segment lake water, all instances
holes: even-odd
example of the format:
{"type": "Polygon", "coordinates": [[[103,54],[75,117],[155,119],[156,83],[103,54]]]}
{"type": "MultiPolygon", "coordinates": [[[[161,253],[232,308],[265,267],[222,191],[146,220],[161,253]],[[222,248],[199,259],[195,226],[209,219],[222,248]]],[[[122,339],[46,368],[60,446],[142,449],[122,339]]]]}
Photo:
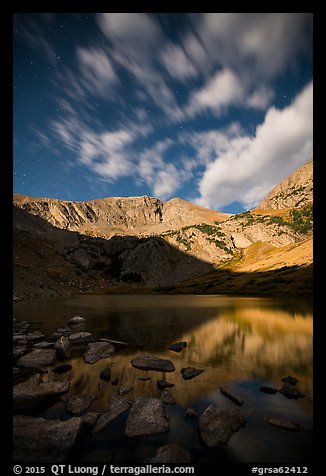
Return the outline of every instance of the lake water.
{"type": "MultiPolygon", "coordinates": [[[[118,377],[119,385],[135,387],[128,397],[151,396],[159,397],[160,393],[155,382],[163,377],[176,385],[171,390],[177,405],[164,405],[170,420],[170,431],[163,435],[129,438],[123,435],[127,414],[121,415],[96,435],[86,435],[80,447],[72,457],[76,462],[91,463],[110,461],[114,464],[138,464],[155,453],[155,448],[176,441],[190,451],[194,462],[219,462],[282,463],[291,464],[312,462],[312,431],[292,432],[272,427],[265,420],[270,416],[289,420],[312,429],[312,338],[313,330],[311,301],[293,299],[212,296],[126,295],[80,296],[56,299],[38,299],[14,304],[14,318],[39,322],[43,333],[48,337],[57,327],[63,327],[68,319],[77,314],[86,318],[86,329],[97,338],[105,337],[127,342],[129,346],[109,357],[91,365],[84,363],[81,351],[74,354],[71,361],[73,368],[69,373],[58,376],[49,371],[44,380],[70,380],[70,394],[94,394],[97,398],[87,411],[106,412],[110,395],[118,389],[110,382],[99,392],[98,387],[100,370],[112,363],[112,379],[118,377]],[[240,410],[247,420],[246,426],[233,435],[227,444],[217,448],[207,448],[200,440],[197,430],[197,422],[184,418],[185,410],[190,406],[200,415],[211,402],[222,410],[233,410],[239,407],[219,392],[219,385],[226,385],[245,400],[240,410]],[[140,353],[147,353],[172,360],[176,369],[174,373],[146,372],[132,368],[130,361],[140,353]],[[307,396],[298,400],[290,400],[281,394],[269,395],[259,390],[262,385],[283,386],[281,378],[293,374],[299,381],[297,387],[307,396]],[[203,373],[192,380],[184,381],[179,369],[189,366],[205,369],[203,373]],[[187,341],[188,345],[180,354],[167,350],[167,345],[178,341],[187,341]],[[150,381],[137,380],[145,374],[152,376],[150,381]]],[[[59,402],[39,414],[46,418],[68,418],[64,402],[59,402]]]]}

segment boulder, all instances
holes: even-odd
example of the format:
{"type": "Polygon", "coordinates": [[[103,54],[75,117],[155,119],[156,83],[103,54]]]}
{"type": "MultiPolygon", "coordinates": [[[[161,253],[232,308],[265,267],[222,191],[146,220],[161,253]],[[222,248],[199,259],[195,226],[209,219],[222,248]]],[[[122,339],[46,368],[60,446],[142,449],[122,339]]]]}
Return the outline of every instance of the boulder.
{"type": "Polygon", "coordinates": [[[22,415],[17,415],[13,417],[13,439],[14,443],[13,454],[14,461],[37,464],[52,463],[60,463],[66,460],[69,451],[76,443],[82,427],[82,419],[76,417],[64,421],[58,420],[49,420],[22,415]]]}
{"type": "Polygon", "coordinates": [[[119,415],[130,409],[131,405],[130,401],[126,400],[122,397],[116,393],[113,393],[110,400],[109,407],[107,412],[100,415],[91,433],[96,433],[104,428],[119,415]]]}
{"type": "Polygon", "coordinates": [[[192,367],[188,367],[186,368],[182,368],[180,371],[181,374],[184,379],[187,380],[193,379],[195,377],[199,375],[204,371],[203,369],[199,369],[192,367]]]}
{"type": "Polygon", "coordinates": [[[45,335],[43,334],[39,331],[33,331],[35,332],[29,333],[27,335],[27,339],[28,343],[36,342],[41,341],[45,338],[45,335]]]}
{"type": "Polygon", "coordinates": [[[174,404],[176,403],[173,396],[169,390],[167,389],[163,389],[161,393],[161,398],[164,404],[174,404]]]}
{"type": "Polygon", "coordinates": [[[304,394],[295,387],[292,385],[286,382],[287,383],[284,383],[283,387],[278,390],[280,392],[279,393],[283,394],[286,398],[293,399],[297,399],[305,397],[305,394],[304,394]]]}
{"type": "Polygon", "coordinates": [[[94,400],[96,396],[90,395],[73,395],[75,396],[71,396],[67,402],[66,407],[67,412],[74,414],[79,414],[86,410],[94,400]]]}
{"type": "Polygon", "coordinates": [[[93,364],[99,360],[103,358],[106,358],[110,356],[115,352],[114,348],[110,343],[104,342],[94,342],[96,343],[92,343],[88,344],[88,349],[84,355],[84,361],[89,364],[93,364]]]}
{"type": "Polygon", "coordinates": [[[45,366],[52,365],[56,358],[56,351],[53,349],[35,349],[23,356],[16,362],[16,366],[20,367],[29,368],[33,368],[41,366],[45,366]]]}
{"type": "Polygon", "coordinates": [[[104,380],[108,382],[110,381],[111,377],[111,366],[107,366],[101,371],[99,375],[100,379],[104,380]]]}
{"type": "Polygon", "coordinates": [[[38,349],[47,349],[55,347],[53,342],[40,342],[33,345],[33,348],[38,349]]]}
{"type": "Polygon", "coordinates": [[[235,394],[230,392],[229,390],[224,387],[220,387],[220,392],[225,396],[235,403],[240,406],[244,403],[244,399],[235,394]]]}
{"type": "Polygon", "coordinates": [[[187,408],[185,413],[185,417],[189,419],[194,419],[198,418],[198,415],[193,408],[187,408]]]}
{"type": "Polygon", "coordinates": [[[123,386],[119,387],[118,392],[120,396],[125,395],[134,389],[134,387],[130,386],[123,386]]]}
{"type": "Polygon", "coordinates": [[[188,347],[187,346],[187,342],[183,341],[182,342],[178,342],[170,345],[168,348],[169,350],[180,353],[184,348],[188,347]]]}
{"type": "Polygon", "coordinates": [[[79,324],[85,323],[86,321],[86,319],[80,316],[77,315],[73,317],[67,322],[68,326],[79,324]]]}
{"type": "Polygon", "coordinates": [[[64,336],[61,336],[54,345],[54,350],[55,348],[58,357],[60,358],[67,359],[71,357],[71,346],[68,338],[64,336]]]}
{"type": "Polygon", "coordinates": [[[89,430],[91,430],[94,426],[100,414],[95,412],[90,412],[83,415],[80,417],[82,420],[84,426],[89,430]]]}
{"type": "Polygon", "coordinates": [[[260,387],[260,391],[261,391],[268,394],[276,394],[278,390],[278,389],[272,386],[262,386],[260,387]]]}
{"type": "Polygon", "coordinates": [[[185,448],[178,444],[175,443],[159,447],[156,451],[155,455],[149,460],[149,463],[162,464],[185,464],[191,462],[191,455],[185,448]]]}
{"type": "Polygon", "coordinates": [[[69,391],[69,382],[54,382],[36,383],[32,381],[28,381],[26,382],[17,384],[13,388],[13,406],[15,411],[22,411],[35,409],[41,404],[48,402],[69,391]]]}
{"type": "Polygon", "coordinates": [[[148,397],[140,397],[135,399],[127,419],[125,430],[125,434],[129,437],[166,433],[169,429],[169,423],[164,411],[164,405],[161,399],[148,397]]]}
{"type": "Polygon", "coordinates": [[[275,427],[283,429],[290,431],[298,431],[302,429],[300,425],[289,421],[273,417],[267,417],[266,422],[275,427]]]}
{"type": "Polygon", "coordinates": [[[70,335],[69,336],[69,340],[71,343],[88,342],[92,341],[93,339],[93,337],[91,333],[87,332],[76,332],[78,333],[73,333],[70,335]]]}
{"type": "Polygon", "coordinates": [[[229,412],[223,411],[211,404],[206,409],[203,414],[199,417],[198,426],[201,438],[208,447],[214,447],[227,442],[234,432],[235,432],[245,425],[246,421],[244,417],[237,411],[231,411],[229,412]]]}
{"type": "Polygon", "coordinates": [[[169,360],[153,356],[145,354],[141,354],[131,361],[131,365],[135,368],[142,370],[152,370],[164,372],[172,372],[176,370],[172,362],[169,360]]]}
{"type": "Polygon", "coordinates": [[[300,381],[296,378],[292,376],[288,376],[281,379],[284,382],[294,386],[295,385],[300,381]]]}

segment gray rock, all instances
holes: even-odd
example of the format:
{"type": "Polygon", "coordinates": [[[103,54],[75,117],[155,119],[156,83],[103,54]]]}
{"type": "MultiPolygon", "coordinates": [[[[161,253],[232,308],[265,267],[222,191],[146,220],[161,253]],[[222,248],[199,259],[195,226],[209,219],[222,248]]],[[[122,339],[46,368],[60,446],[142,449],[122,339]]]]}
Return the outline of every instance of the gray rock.
{"type": "Polygon", "coordinates": [[[187,346],[187,342],[183,341],[182,342],[178,342],[170,345],[168,348],[169,350],[180,353],[184,348],[188,347],[187,346]]]}
{"type": "Polygon", "coordinates": [[[39,331],[35,331],[31,333],[28,333],[27,336],[27,340],[30,344],[30,342],[35,342],[43,340],[45,338],[44,334],[43,334],[39,331]]]}
{"type": "Polygon", "coordinates": [[[111,366],[107,366],[101,371],[99,376],[100,378],[101,379],[106,381],[109,382],[111,378],[111,366]]]}
{"type": "Polygon", "coordinates": [[[18,333],[14,333],[13,336],[13,344],[16,345],[21,346],[25,346],[27,343],[27,336],[26,334],[18,333]]]}
{"type": "Polygon", "coordinates": [[[61,336],[54,345],[54,348],[59,358],[67,359],[71,357],[71,346],[68,337],[62,336],[61,336]]]}
{"type": "Polygon", "coordinates": [[[38,349],[47,349],[55,347],[53,342],[40,342],[33,345],[33,348],[38,349]]]}
{"type": "Polygon", "coordinates": [[[92,431],[92,433],[96,433],[104,428],[119,415],[130,409],[131,405],[130,401],[126,400],[115,392],[111,397],[109,405],[109,408],[107,412],[99,416],[95,426],[92,431]]]}
{"type": "Polygon", "coordinates": [[[88,408],[95,398],[95,396],[91,395],[73,395],[75,396],[71,396],[67,402],[66,407],[67,412],[74,414],[79,414],[88,408]]]}
{"type": "Polygon", "coordinates": [[[194,419],[198,418],[198,415],[193,408],[187,408],[185,414],[186,418],[190,419],[194,419]]]}
{"type": "Polygon", "coordinates": [[[22,415],[17,415],[13,417],[14,461],[37,464],[52,463],[60,463],[66,460],[68,452],[76,443],[82,427],[82,419],[76,417],[65,421],[57,420],[49,420],[22,415]]]}
{"type": "Polygon", "coordinates": [[[201,416],[199,417],[198,426],[201,438],[208,447],[214,447],[227,442],[234,432],[238,431],[242,427],[244,426],[246,421],[244,417],[237,411],[224,412],[213,405],[209,405],[201,416]]]}
{"type": "Polygon", "coordinates": [[[146,370],[152,370],[166,372],[172,372],[176,370],[172,362],[169,360],[145,354],[141,354],[131,361],[131,365],[137,369],[146,370]]]}
{"type": "Polygon", "coordinates": [[[298,431],[302,429],[302,427],[298,424],[285,420],[273,417],[268,417],[266,420],[269,424],[275,427],[283,429],[290,431],[298,431]]]}
{"type": "Polygon", "coordinates": [[[78,333],[73,333],[70,335],[69,336],[69,340],[71,343],[88,342],[92,341],[93,339],[93,337],[91,333],[85,332],[76,332],[78,333]]]}
{"type": "Polygon", "coordinates": [[[80,417],[82,420],[84,426],[89,430],[90,430],[93,428],[97,421],[100,414],[95,412],[90,412],[83,415],[80,417]]]}
{"type": "Polygon", "coordinates": [[[118,392],[120,396],[125,395],[134,389],[134,387],[130,386],[123,386],[119,387],[118,392]]]}
{"type": "Polygon", "coordinates": [[[21,367],[29,368],[33,368],[41,366],[45,366],[52,365],[56,358],[56,353],[54,349],[36,349],[23,356],[16,362],[16,366],[21,367]]]}
{"type": "Polygon", "coordinates": [[[276,394],[278,390],[278,389],[272,386],[262,386],[260,387],[260,391],[261,391],[268,394],[276,394]]]}
{"type": "Polygon", "coordinates": [[[15,411],[22,411],[35,409],[41,404],[49,402],[64,393],[68,392],[69,388],[69,382],[56,382],[36,383],[29,381],[18,384],[13,387],[13,406],[15,411]]]}
{"type": "Polygon", "coordinates": [[[85,323],[86,321],[86,319],[80,316],[77,315],[73,317],[67,322],[68,326],[74,325],[77,324],[85,323]]]}
{"type": "Polygon", "coordinates": [[[28,352],[28,348],[25,346],[18,346],[13,349],[13,359],[16,360],[20,358],[28,352]]]}
{"type": "Polygon", "coordinates": [[[167,389],[163,389],[161,393],[161,398],[163,402],[163,403],[168,404],[174,404],[176,403],[173,396],[169,390],[167,389]]]}
{"type": "Polygon", "coordinates": [[[235,394],[230,392],[229,390],[224,387],[220,387],[220,392],[225,396],[235,403],[240,406],[244,403],[244,399],[235,394]]]}
{"type": "Polygon", "coordinates": [[[294,386],[295,385],[300,381],[296,378],[292,376],[288,376],[281,379],[284,382],[294,386]]]}
{"type": "Polygon", "coordinates": [[[52,371],[55,373],[60,374],[65,373],[71,370],[72,369],[72,365],[70,364],[63,364],[56,366],[52,371]]]}
{"type": "Polygon", "coordinates": [[[125,429],[125,434],[129,437],[166,433],[169,429],[169,423],[164,411],[164,405],[161,399],[146,397],[138,397],[134,402],[128,416],[125,429]]]}
{"type": "Polygon", "coordinates": [[[184,379],[187,380],[193,379],[195,377],[201,374],[201,373],[205,371],[202,369],[197,369],[193,367],[189,367],[185,368],[182,368],[180,371],[181,374],[184,379]]]}
{"type": "Polygon", "coordinates": [[[149,461],[149,463],[164,464],[183,464],[191,462],[191,455],[185,448],[178,444],[170,444],[158,448],[155,454],[149,461]]]}
{"type": "Polygon", "coordinates": [[[159,389],[161,389],[173,387],[176,385],[163,379],[159,379],[161,380],[157,380],[157,385],[159,389]]]}
{"type": "Polygon", "coordinates": [[[297,399],[305,397],[305,394],[304,394],[295,387],[292,385],[286,382],[287,383],[284,383],[283,387],[278,390],[280,392],[279,393],[283,394],[286,398],[293,399],[297,399]]]}
{"type": "Polygon", "coordinates": [[[114,348],[110,343],[102,342],[94,342],[96,343],[92,343],[88,344],[88,349],[86,353],[84,355],[84,360],[86,363],[93,364],[99,360],[103,358],[106,358],[110,356],[114,353],[114,348]]]}

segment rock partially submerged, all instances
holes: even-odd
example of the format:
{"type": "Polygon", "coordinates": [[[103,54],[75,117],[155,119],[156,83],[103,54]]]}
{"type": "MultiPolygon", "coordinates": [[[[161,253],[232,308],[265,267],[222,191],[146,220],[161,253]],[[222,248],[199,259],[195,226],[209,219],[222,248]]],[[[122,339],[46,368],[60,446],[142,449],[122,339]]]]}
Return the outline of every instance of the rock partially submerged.
{"type": "Polygon", "coordinates": [[[120,388],[119,386],[118,392],[120,396],[125,395],[132,391],[135,388],[131,386],[121,386],[120,388]]]}
{"type": "Polygon", "coordinates": [[[192,367],[188,367],[186,368],[182,368],[180,371],[180,372],[182,376],[185,380],[189,380],[194,378],[199,375],[205,371],[203,369],[199,369],[192,367]]]}
{"type": "Polygon", "coordinates": [[[16,362],[16,366],[20,367],[29,368],[33,368],[41,366],[45,366],[52,365],[56,358],[56,351],[53,349],[35,349],[23,356],[16,362]]]}
{"type": "Polygon", "coordinates": [[[176,385],[172,383],[167,381],[164,379],[159,379],[161,380],[157,380],[157,385],[159,389],[170,388],[175,386],[176,385]]]}
{"type": "Polygon", "coordinates": [[[125,434],[129,437],[166,433],[169,429],[169,423],[164,411],[164,405],[161,399],[148,397],[138,397],[134,402],[128,416],[125,430],[125,434]]]}
{"type": "Polygon", "coordinates": [[[74,325],[78,324],[78,325],[86,322],[86,319],[80,316],[77,315],[73,317],[67,322],[68,326],[74,325]]]}
{"type": "Polygon", "coordinates": [[[278,390],[280,392],[279,393],[283,394],[286,398],[293,399],[297,400],[297,399],[306,397],[305,396],[305,394],[304,394],[295,387],[292,385],[286,382],[287,383],[284,383],[283,387],[278,390]]]}
{"type": "Polygon", "coordinates": [[[53,342],[40,342],[33,345],[34,349],[47,349],[55,347],[53,342]]]}
{"type": "Polygon", "coordinates": [[[107,358],[113,354],[115,350],[111,343],[104,342],[94,342],[96,343],[92,343],[88,344],[88,349],[87,351],[84,355],[84,361],[89,364],[93,364],[99,360],[103,358],[107,358]]]}
{"type": "Polygon", "coordinates": [[[45,337],[46,336],[39,331],[35,331],[31,333],[28,333],[27,335],[27,339],[28,343],[37,342],[42,341],[45,337]]]}
{"type": "Polygon", "coordinates": [[[201,438],[208,447],[214,447],[226,443],[232,435],[245,425],[246,421],[244,417],[237,411],[224,412],[211,404],[206,409],[203,414],[199,417],[198,426],[201,438]]]}
{"type": "Polygon", "coordinates": [[[109,382],[111,378],[111,366],[107,366],[100,372],[99,376],[101,380],[106,380],[104,381],[109,382]]]}
{"type": "Polygon", "coordinates": [[[59,328],[52,334],[52,338],[55,339],[57,339],[61,337],[62,336],[68,337],[74,333],[74,332],[70,327],[66,326],[62,328],[59,328]]]}
{"type": "Polygon", "coordinates": [[[116,351],[129,345],[128,344],[128,343],[121,341],[114,340],[106,338],[101,338],[100,341],[103,342],[107,342],[113,345],[116,351]]]}
{"type": "Polygon", "coordinates": [[[95,412],[90,412],[83,415],[81,417],[82,421],[84,426],[89,430],[91,430],[94,426],[100,414],[95,412]]]}
{"type": "Polygon", "coordinates": [[[145,354],[141,354],[131,361],[131,365],[136,368],[142,370],[152,370],[166,372],[172,372],[176,370],[173,364],[170,360],[157,357],[145,354]]]}
{"type": "Polygon", "coordinates": [[[170,345],[168,348],[169,350],[180,353],[183,349],[187,347],[187,342],[183,341],[182,342],[178,342],[170,345]]]}
{"type": "Polygon", "coordinates": [[[68,338],[64,336],[61,336],[54,345],[54,349],[55,349],[59,358],[64,358],[62,359],[70,358],[71,356],[71,347],[70,342],[68,338]]]}
{"type": "Polygon", "coordinates": [[[196,412],[193,408],[187,408],[185,413],[185,417],[189,419],[194,419],[198,418],[198,414],[196,412]]]}
{"type": "Polygon", "coordinates": [[[94,395],[74,395],[76,396],[71,396],[67,402],[66,407],[67,412],[74,414],[79,414],[81,413],[88,408],[93,401],[94,401],[95,397],[94,395]]]}
{"type": "Polygon", "coordinates": [[[72,418],[64,421],[58,420],[49,420],[22,415],[15,415],[13,421],[14,461],[20,462],[37,464],[50,463],[62,463],[67,457],[67,453],[76,443],[82,427],[82,419],[77,417],[72,418]]]}
{"type": "Polygon", "coordinates": [[[89,342],[93,340],[93,337],[91,333],[82,331],[82,332],[73,333],[70,335],[69,336],[69,341],[73,343],[85,342],[89,342]]]}
{"type": "Polygon", "coordinates": [[[240,406],[244,403],[244,399],[243,399],[239,396],[235,394],[230,392],[229,390],[224,387],[220,387],[220,392],[225,396],[235,403],[240,406]]]}
{"type": "Polygon", "coordinates": [[[170,444],[158,448],[155,454],[149,461],[149,463],[164,464],[183,464],[191,462],[191,455],[185,448],[178,444],[170,444]]]}
{"type": "Polygon", "coordinates": [[[169,390],[167,389],[163,389],[161,393],[161,398],[163,402],[163,403],[168,404],[174,404],[176,403],[173,396],[169,390]]]}
{"type": "Polygon", "coordinates": [[[95,426],[92,431],[92,433],[96,433],[104,428],[119,415],[130,409],[131,405],[130,401],[124,399],[123,397],[116,393],[114,393],[111,397],[108,411],[99,416],[95,426]]]}
{"type": "Polygon", "coordinates": [[[147,375],[140,377],[139,376],[138,380],[143,381],[147,381],[151,380],[151,376],[145,376],[147,375]]]}
{"type": "Polygon", "coordinates": [[[283,429],[290,431],[299,431],[304,429],[298,424],[285,420],[273,417],[267,417],[266,422],[273,426],[278,428],[283,429]]]}
{"type": "Polygon", "coordinates": [[[278,390],[276,387],[270,386],[262,386],[260,387],[260,391],[261,391],[268,394],[276,394],[278,390]]]}
{"type": "Polygon", "coordinates": [[[289,385],[295,386],[299,381],[298,379],[292,376],[288,376],[281,379],[281,380],[286,383],[291,384],[289,385]]]}
{"type": "Polygon", "coordinates": [[[13,387],[13,406],[15,411],[22,411],[35,409],[41,404],[48,402],[69,391],[69,382],[56,382],[36,383],[27,381],[23,383],[18,384],[13,387]]]}

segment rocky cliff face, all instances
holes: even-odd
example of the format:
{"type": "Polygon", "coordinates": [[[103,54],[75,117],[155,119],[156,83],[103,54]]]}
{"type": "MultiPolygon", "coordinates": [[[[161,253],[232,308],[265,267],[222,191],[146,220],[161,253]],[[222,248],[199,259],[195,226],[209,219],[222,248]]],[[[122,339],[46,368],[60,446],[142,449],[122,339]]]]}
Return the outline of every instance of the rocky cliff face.
{"type": "Polygon", "coordinates": [[[163,202],[156,198],[146,196],[138,197],[107,198],[83,202],[77,202],[52,199],[35,198],[14,194],[14,205],[32,214],[43,218],[51,224],[59,228],[73,231],[88,232],[96,236],[108,237],[117,233],[124,234],[157,234],[165,230],[178,228],[190,223],[194,224],[203,222],[212,223],[226,219],[231,215],[205,209],[180,199],[174,199],[167,202],[163,202]]]}
{"type": "Polygon", "coordinates": [[[270,209],[282,209],[300,207],[308,203],[312,203],[313,197],[313,160],[310,160],[276,186],[259,205],[258,208],[263,210],[270,209]]]}

